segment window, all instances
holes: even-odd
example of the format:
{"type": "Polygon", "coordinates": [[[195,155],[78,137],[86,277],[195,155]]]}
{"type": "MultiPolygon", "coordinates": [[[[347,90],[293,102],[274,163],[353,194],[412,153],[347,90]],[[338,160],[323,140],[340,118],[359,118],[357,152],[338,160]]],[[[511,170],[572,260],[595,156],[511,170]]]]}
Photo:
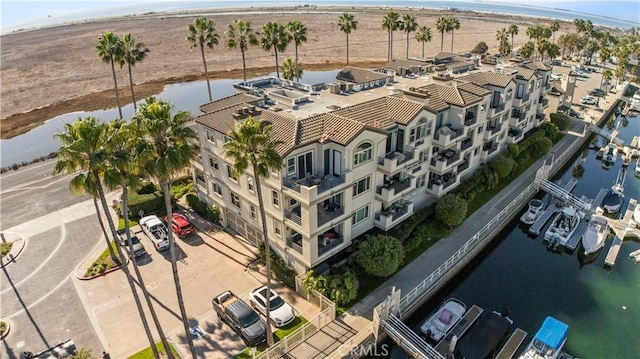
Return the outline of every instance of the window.
{"type": "Polygon", "coordinates": [[[223,139],[224,143],[226,143],[230,141],[232,139],[226,135],[223,135],[223,139]]]}
{"type": "Polygon", "coordinates": [[[414,142],[419,140],[431,134],[432,123],[423,117],[419,121],[416,127],[412,128],[410,131],[410,137],[409,142],[414,142]]]}
{"type": "Polygon", "coordinates": [[[215,134],[214,132],[209,130],[205,130],[206,135],[206,139],[210,142],[215,144],[215,134]]]}
{"type": "Polygon", "coordinates": [[[480,106],[480,111],[482,112],[486,110],[487,106],[487,104],[486,103],[482,103],[480,106]]]}
{"type": "Polygon", "coordinates": [[[474,149],[474,154],[476,157],[479,153],[479,147],[478,147],[474,149]]]}
{"type": "Polygon", "coordinates": [[[275,220],[274,219],[273,225],[274,223],[274,232],[277,236],[281,236],[282,231],[281,227],[281,223],[275,220]]]}
{"type": "Polygon", "coordinates": [[[232,192],[230,193],[231,197],[231,203],[237,207],[238,208],[242,207],[241,206],[240,199],[238,195],[232,192]]]}
{"type": "Polygon", "coordinates": [[[250,205],[250,214],[252,219],[256,219],[257,218],[256,209],[254,205],[250,205]]]}
{"type": "Polygon", "coordinates": [[[273,190],[272,193],[272,198],[273,204],[274,206],[279,207],[279,193],[277,191],[273,190]]]}
{"type": "Polygon", "coordinates": [[[359,195],[364,192],[368,191],[370,188],[371,177],[369,175],[368,177],[358,180],[353,186],[353,195],[354,197],[359,195]]]}
{"type": "Polygon", "coordinates": [[[520,83],[519,85],[518,83],[516,98],[518,99],[522,99],[524,95],[524,84],[520,83]]]}
{"type": "Polygon", "coordinates": [[[426,182],[426,174],[422,174],[418,179],[416,182],[416,188],[419,188],[424,186],[426,182]]]}
{"type": "Polygon", "coordinates": [[[222,197],[222,190],[221,186],[216,183],[213,183],[213,189],[216,194],[221,197],[222,197]]]}
{"type": "Polygon", "coordinates": [[[288,175],[292,175],[295,174],[295,158],[288,158],[287,161],[287,173],[288,175]]]}
{"type": "Polygon", "coordinates": [[[362,207],[356,211],[352,214],[352,225],[356,225],[360,223],[369,217],[369,205],[367,204],[366,206],[362,207]]]}
{"type": "Polygon", "coordinates": [[[216,170],[218,170],[219,169],[218,164],[218,160],[212,157],[209,157],[209,161],[210,167],[216,170]]]}
{"type": "Polygon", "coordinates": [[[234,181],[238,181],[239,176],[234,171],[232,167],[233,166],[227,165],[227,171],[228,177],[234,180],[234,181]]]}
{"type": "Polygon", "coordinates": [[[247,187],[249,191],[253,192],[254,190],[254,184],[253,177],[249,176],[247,176],[247,187]]]}
{"type": "Polygon", "coordinates": [[[528,91],[528,93],[531,93],[534,89],[535,83],[536,82],[532,80],[531,82],[530,80],[528,91]]]}
{"type": "Polygon", "coordinates": [[[428,159],[428,150],[424,150],[419,152],[419,163],[422,163],[427,161],[428,159]]]}
{"type": "Polygon", "coordinates": [[[507,92],[505,100],[508,101],[510,101],[512,99],[513,93],[512,95],[513,91],[512,89],[509,89],[507,92]]]}
{"type": "Polygon", "coordinates": [[[477,132],[479,134],[481,134],[483,131],[483,126],[479,126],[477,132]]]}
{"type": "Polygon", "coordinates": [[[354,158],[354,166],[356,166],[364,163],[371,160],[372,156],[372,147],[371,143],[367,142],[365,142],[358,146],[355,151],[354,158]]]}

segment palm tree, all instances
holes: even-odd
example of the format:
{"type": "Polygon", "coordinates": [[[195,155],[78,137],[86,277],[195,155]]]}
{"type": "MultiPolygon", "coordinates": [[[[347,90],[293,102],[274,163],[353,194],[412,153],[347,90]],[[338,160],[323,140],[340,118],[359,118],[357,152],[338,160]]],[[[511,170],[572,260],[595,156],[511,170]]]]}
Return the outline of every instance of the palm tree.
{"type": "Polygon", "coordinates": [[[299,65],[298,52],[298,46],[307,41],[307,29],[305,25],[299,21],[292,21],[287,24],[287,29],[290,39],[294,43],[295,47],[295,62],[299,65]]]}
{"type": "Polygon", "coordinates": [[[345,12],[338,19],[338,26],[340,30],[346,34],[347,54],[347,65],[349,65],[349,36],[352,31],[357,29],[358,22],[352,14],[345,12]]]}
{"type": "Polygon", "coordinates": [[[452,34],[451,47],[451,52],[453,52],[454,40],[454,32],[455,30],[459,30],[461,25],[459,21],[456,17],[449,17],[447,21],[447,27],[446,31],[449,32],[450,30],[452,34]]]}
{"type": "MultiPolygon", "coordinates": [[[[124,229],[127,241],[129,247],[126,249],[130,255],[134,253],[133,246],[131,239],[128,202],[129,196],[128,191],[130,187],[134,187],[139,184],[140,178],[137,166],[138,162],[134,155],[138,142],[142,139],[142,135],[134,122],[126,122],[122,120],[116,120],[108,124],[108,131],[109,135],[105,141],[105,145],[109,154],[107,162],[108,167],[104,176],[105,185],[111,188],[118,188],[122,190],[120,205],[124,222],[124,229]]],[[[131,261],[137,281],[150,312],[152,319],[157,330],[166,353],[168,357],[173,358],[173,354],[170,349],[168,342],[160,323],[136,261],[135,259],[131,261]]]]}
{"type": "Polygon", "coordinates": [[[520,51],[521,57],[525,59],[529,59],[534,54],[535,50],[535,44],[531,41],[527,41],[522,47],[520,51]]]}
{"type": "Polygon", "coordinates": [[[559,30],[560,26],[560,24],[558,20],[555,19],[551,22],[550,27],[549,27],[553,34],[553,41],[555,44],[555,33],[559,30]]]}
{"type": "Polygon", "coordinates": [[[549,57],[549,59],[553,59],[560,55],[560,48],[558,44],[554,43],[548,43],[547,47],[546,48],[546,52],[549,57]]]}
{"type": "Polygon", "coordinates": [[[432,39],[432,35],[431,28],[430,28],[426,26],[420,26],[419,28],[418,26],[415,36],[415,38],[417,41],[422,43],[422,58],[424,59],[425,56],[424,53],[425,42],[430,42],[432,39]]]}
{"type": "Polygon", "coordinates": [[[282,78],[289,80],[298,79],[302,76],[303,70],[300,64],[291,58],[287,58],[283,63],[281,67],[282,73],[282,78]]]}
{"type": "MultiPolygon", "coordinates": [[[[599,87],[601,87],[603,82],[605,81],[604,79],[606,62],[610,59],[611,55],[611,51],[609,47],[604,47],[600,49],[599,55],[599,59],[602,63],[602,71],[601,82],[599,87]]],[[[606,97],[606,92],[605,95],[606,97]]]]}
{"type": "Polygon", "coordinates": [[[204,50],[205,46],[212,50],[214,45],[218,45],[219,41],[219,36],[216,32],[215,28],[215,24],[212,20],[208,20],[205,18],[196,18],[192,23],[188,25],[189,34],[186,38],[187,42],[191,45],[191,48],[199,47],[205,71],[205,78],[206,78],[209,101],[213,101],[208,71],[204,50]]]}
{"type": "Polygon", "coordinates": [[[272,125],[264,123],[260,120],[255,120],[251,116],[229,133],[230,140],[224,144],[227,156],[234,160],[233,170],[237,174],[242,174],[251,167],[253,172],[260,211],[265,248],[267,281],[266,315],[267,331],[267,342],[270,347],[273,343],[273,338],[271,330],[270,315],[271,272],[270,267],[270,247],[267,229],[265,212],[261,188],[261,178],[267,178],[272,171],[280,169],[283,161],[277,150],[280,143],[271,139],[272,125]]]}
{"type": "Polygon", "coordinates": [[[109,31],[106,31],[102,34],[101,34],[97,41],[96,49],[100,58],[106,63],[110,63],[111,67],[117,104],[120,119],[123,118],[122,110],[119,95],[115,67],[115,63],[123,56],[124,50],[123,44],[120,38],[115,34],[109,31]]]}
{"type": "Polygon", "coordinates": [[[415,15],[409,14],[405,14],[402,18],[402,20],[400,24],[400,29],[404,31],[406,34],[406,57],[408,60],[409,50],[409,37],[410,33],[416,31],[417,27],[418,29],[418,24],[417,24],[415,15]]]}
{"type": "Polygon", "coordinates": [[[518,35],[519,31],[517,24],[513,23],[512,25],[511,23],[507,30],[507,35],[508,33],[511,37],[511,48],[513,52],[514,46],[514,36],[518,35]]]}
{"type": "MultiPolygon", "coordinates": [[[[63,132],[57,133],[53,136],[60,141],[61,145],[53,171],[54,175],[65,174],[77,174],[70,185],[76,188],[84,186],[97,194],[100,200],[113,240],[118,242],[118,234],[106,200],[101,178],[105,169],[105,164],[108,158],[108,153],[105,149],[105,141],[107,134],[107,125],[100,122],[94,117],[79,118],[75,123],[65,123],[63,132]]],[[[158,353],[140,300],[132,277],[127,265],[125,256],[120,245],[116,245],[122,270],[125,274],[148,340],[156,358],[158,353]]]]}
{"type": "Polygon", "coordinates": [[[444,17],[441,17],[437,19],[436,24],[436,28],[441,34],[441,47],[440,51],[444,50],[443,49],[444,32],[446,31],[448,32],[447,27],[448,29],[448,19],[444,17]]]}
{"type": "Polygon", "coordinates": [[[269,51],[273,50],[275,54],[275,61],[277,76],[279,79],[278,52],[284,52],[287,46],[291,40],[286,30],[284,25],[276,21],[272,21],[263,25],[261,36],[261,45],[265,51],[269,51]]]}
{"type": "Polygon", "coordinates": [[[390,11],[383,17],[382,24],[382,29],[387,30],[388,36],[388,61],[391,61],[393,58],[393,31],[399,30],[400,24],[400,15],[396,12],[390,11]]]}
{"type": "Polygon", "coordinates": [[[233,24],[229,24],[225,32],[226,40],[227,38],[226,44],[228,48],[239,48],[242,54],[243,74],[243,81],[246,82],[246,68],[245,53],[248,49],[249,45],[258,45],[257,33],[252,29],[250,21],[235,20],[233,24]]]}
{"type": "Polygon", "coordinates": [[[134,91],[132,73],[132,68],[135,64],[144,60],[146,56],[149,51],[142,42],[136,42],[130,33],[124,35],[122,40],[123,44],[123,52],[122,57],[118,60],[121,67],[126,63],[128,67],[129,78],[130,82],[130,87],[134,111],[137,107],[134,91]]]}
{"type": "Polygon", "coordinates": [[[504,28],[496,31],[496,39],[499,43],[499,52],[502,57],[504,57],[508,56],[511,52],[511,48],[509,44],[508,37],[509,36],[508,29],[504,28]]]}
{"type": "MultiPolygon", "coordinates": [[[[190,165],[192,159],[196,158],[198,151],[195,144],[198,138],[197,134],[190,128],[184,125],[191,119],[188,112],[181,111],[172,116],[172,104],[162,101],[158,101],[152,96],[138,110],[132,119],[144,137],[144,141],[138,146],[137,153],[140,157],[141,166],[144,170],[158,181],[163,192],[167,217],[172,218],[170,183],[172,176],[190,165]]],[[[189,324],[182,293],[176,258],[175,242],[172,231],[167,232],[172,270],[181,317],[192,357],[196,358],[195,348],[189,329],[189,324]]]]}

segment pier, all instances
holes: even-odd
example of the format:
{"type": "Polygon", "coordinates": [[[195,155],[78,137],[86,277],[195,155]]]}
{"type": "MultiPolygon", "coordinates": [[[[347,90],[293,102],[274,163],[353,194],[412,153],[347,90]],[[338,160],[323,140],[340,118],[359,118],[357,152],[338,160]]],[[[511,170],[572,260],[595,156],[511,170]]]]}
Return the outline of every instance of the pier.
{"type": "Polygon", "coordinates": [[[514,356],[516,352],[523,342],[527,335],[527,332],[517,327],[506,343],[495,358],[496,359],[510,359],[514,356]]]}
{"type": "Polygon", "coordinates": [[[589,212],[590,215],[599,214],[603,213],[601,208],[598,212],[598,210],[604,198],[608,192],[608,189],[604,188],[602,188],[592,203],[589,212]]]}
{"type": "Polygon", "coordinates": [[[624,215],[621,219],[610,221],[610,225],[616,235],[605,259],[605,265],[610,266],[614,266],[624,238],[628,236],[635,236],[636,238],[640,238],[640,228],[633,228],[636,226],[632,222],[633,215],[635,210],[638,205],[637,200],[631,198],[624,215]]]}
{"type": "Polygon", "coordinates": [[[545,211],[540,218],[537,219],[534,223],[529,229],[529,232],[534,235],[539,235],[542,229],[547,223],[559,210],[553,203],[545,211]]]}
{"type": "Polygon", "coordinates": [[[464,315],[460,321],[447,336],[436,345],[435,349],[441,354],[445,356],[449,353],[449,349],[453,336],[456,336],[457,338],[461,338],[471,326],[479,317],[484,310],[476,305],[473,305],[464,315]]]}
{"type": "Polygon", "coordinates": [[[578,226],[576,230],[566,243],[564,245],[567,250],[571,251],[571,252],[575,250],[575,249],[581,241],[582,235],[585,231],[588,224],[589,223],[583,220],[582,220],[578,226]]]}

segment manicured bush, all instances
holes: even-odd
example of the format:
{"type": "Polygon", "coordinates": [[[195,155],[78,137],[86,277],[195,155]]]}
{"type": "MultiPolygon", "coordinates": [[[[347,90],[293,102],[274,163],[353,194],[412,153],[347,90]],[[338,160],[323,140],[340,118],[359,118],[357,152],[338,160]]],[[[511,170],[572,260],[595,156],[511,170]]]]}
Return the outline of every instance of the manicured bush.
{"type": "Polygon", "coordinates": [[[477,54],[481,54],[485,53],[488,49],[488,45],[484,42],[482,41],[478,43],[471,52],[472,53],[477,54]]]}
{"type": "Polygon", "coordinates": [[[195,194],[189,193],[186,197],[187,203],[191,209],[199,215],[211,222],[219,224],[220,216],[220,210],[217,206],[213,205],[210,206],[205,202],[199,199],[195,194]]]}
{"type": "Polygon", "coordinates": [[[519,144],[507,144],[508,152],[511,156],[512,158],[516,158],[520,153],[520,147],[517,145],[519,144]]]}
{"type": "MultiPolygon", "coordinates": [[[[147,194],[140,194],[130,191],[128,198],[129,198],[128,205],[130,218],[136,220],[140,220],[140,213],[144,216],[154,214],[160,217],[166,216],[166,208],[162,192],[158,191],[147,194]]],[[[171,198],[172,206],[176,205],[175,199],[171,198]]],[[[121,213],[117,205],[117,213],[121,213]]]]}
{"type": "Polygon", "coordinates": [[[314,290],[326,296],[340,307],[352,301],[357,297],[359,286],[359,282],[357,276],[351,269],[345,268],[337,268],[338,272],[327,275],[317,275],[311,270],[307,271],[302,278],[302,284],[308,292],[314,290]]]}
{"type": "Polygon", "coordinates": [[[569,117],[559,113],[551,113],[550,117],[553,124],[555,124],[560,131],[564,131],[568,129],[570,125],[570,121],[569,117]]]}
{"type": "Polygon", "coordinates": [[[385,235],[379,235],[377,236],[367,236],[367,238],[359,247],[356,255],[356,259],[358,263],[364,270],[368,274],[372,276],[383,277],[387,277],[395,273],[402,262],[404,255],[404,249],[401,241],[391,236],[385,235]]]}
{"type": "Polygon", "coordinates": [[[533,147],[533,151],[540,157],[545,154],[549,153],[553,145],[553,144],[550,139],[545,138],[543,138],[539,140],[531,147],[533,147]]]}
{"type": "Polygon", "coordinates": [[[495,158],[490,164],[491,169],[498,175],[499,179],[503,179],[507,177],[511,173],[515,166],[515,162],[510,156],[506,154],[502,154],[495,158]]]}
{"type": "Polygon", "coordinates": [[[467,207],[467,202],[462,198],[454,194],[449,193],[438,199],[436,207],[436,218],[445,225],[450,228],[454,228],[460,225],[466,217],[467,207]]]}
{"type": "MultiPolygon", "coordinates": [[[[270,264],[270,268],[275,277],[291,288],[295,288],[295,281],[296,271],[292,268],[272,249],[270,252],[271,261],[270,264]]],[[[263,243],[259,244],[259,256],[261,263],[266,264],[266,256],[265,247],[263,243]]]]}
{"type": "Polygon", "coordinates": [[[145,181],[141,182],[137,190],[136,189],[136,193],[141,195],[146,194],[151,194],[157,191],[158,191],[158,189],[155,185],[155,184],[149,181],[145,181]]]}
{"type": "Polygon", "coordinates": [[[435,205],[432,204],[423,208],[416,212],[410,217],[403,221],[387,233],[391,236],[394,237],[403,242],[408,238],[411,237],[412,233],[416,227],[418,225],[435,212],[435,205]]]}
{"type": "Polygon", "coordinates": [[[171,188],[172,197],[176,199],[180,199],[185,195],[189,193],[195,193],[195,187],[191,177],[183,177],[172,182],[171,188]]]}

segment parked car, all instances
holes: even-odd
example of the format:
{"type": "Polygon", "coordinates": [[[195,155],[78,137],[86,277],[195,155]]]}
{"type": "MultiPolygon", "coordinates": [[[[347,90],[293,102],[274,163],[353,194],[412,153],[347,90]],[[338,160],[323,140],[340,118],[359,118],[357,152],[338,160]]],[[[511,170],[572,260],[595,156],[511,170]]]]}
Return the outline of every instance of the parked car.
{"type": "Polygon", "coordinates": [[[266,341],[266,326],[264,322],[255,311],[250,308],[246,303],[236,296],[230,291],[226,291],[213,298],[212,302],[213,308],[219,318],[233,329],[241,338],[247,346],[255,346],[266,341]]]}
{"type": "Polygon", "coordinates": [[[551,75],[551,79],[553,80],[560,81],[563,79],[563,75],[560,73],[552,73],[551,75]]]}
{"type": "Polygon", "coordinates": [[[581,70],[577,70],[579,71],[575,71],[575,72],[577,76],[582,78],[586,78],[588,77],[587,73],[581,70]]]}
{"type": "Polygon", "coordinates": [[[164,224],[158,217],[154,215],[150,215],[140,219],[139,223],[143,231],[151,240],[158,251],[164,250],[169,248],[169,244],[166,226],[164,224]]]}
{"type": "MultiPolygon", "coordinates": [[[[283,300],[275,291],[271,290],[270,301],[270,318],[276,327],[286,326],[296,318],[292,307],[283,300]]],[[[250,302],[251,306],[264,315],[267,313],[266,305],[267,301],[266,297],[267,295],[267,286],[263,286],[253,290],[249,294],[250,302]]]]}
{"type": "MultiPolygon", "coordinates": [[[[130,239],[133,249],[133,257],[136,258],[146,255],[147,253],[143,245],[140,241],[136,235],[130,234],[130,239]]],[[[129,252],[130,248],[129,243],[126,236],[126,231],[122,230],[118,232],[121,243],[127,253],[131,256],[129,252]]]]}
{"type": "Polygon", "coordinates": [[[555,59],[551,60],[550,64],[554,66],[560,66],[562,65],[562,61],[559,59],[555,59]]]}
{"type": "Polygon", "coordinates": [[[596,100],[594,97],[590,96],[584,96],[580,98],[580,101],[582,104],[595,105],[597,101],[596,100]]]}
{"type": "Polygon", "coordinates": [[[605,91],[599,88],[596,88],[589,92],[589,95],[597,97],[603,97],[605,95],[605,91]]]}
{"type": "MultiPolygon", "coordinates": [[[[174,233],[175,233],[181,238],[183,238],[193,233],[194,233],[194,227],[184,215],[180,213],[174,212],[173,211],[172,216],[171,227],[174,233]]],[[[165,215],[165,223],[169,223],[168,219],[165,215]]]]}
{"type": "Polygon", "coordinates": [[[571,67],[572,70],[577,72],[578,71],[586,71],[585,67],[584,67],[581,65],[575,65],[571,67]]]}

